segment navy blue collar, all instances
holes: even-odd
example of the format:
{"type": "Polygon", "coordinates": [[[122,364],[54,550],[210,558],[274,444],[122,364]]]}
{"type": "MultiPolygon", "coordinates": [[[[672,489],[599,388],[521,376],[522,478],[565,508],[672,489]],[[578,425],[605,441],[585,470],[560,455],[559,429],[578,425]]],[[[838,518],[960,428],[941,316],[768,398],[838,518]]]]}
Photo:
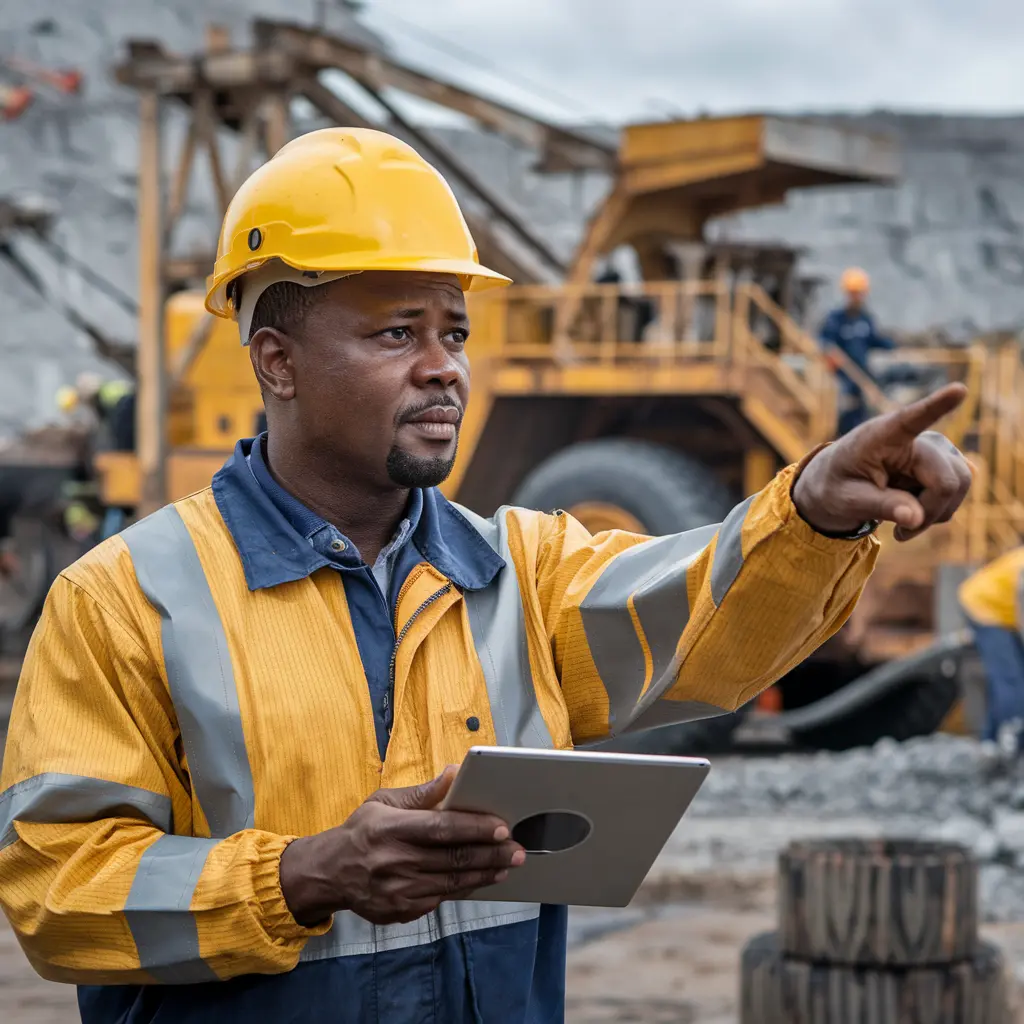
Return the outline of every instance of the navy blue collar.
{"type": "MultiPolygon", "coordinates": [[[[353,552],[350,565],[361,565],[362,561],[351,541],[279,484],[272,475],[266,462],[265,454],[266,432],[253,440],[248,458],[249,467],[257,482],[291,526],[308,541],[313,542],[315,537],[327,535],[331,538],[340,537],[347,542],[344,555],[336,556],[335,560],[344,565],[349,551],[353,552]]],[[[392,538],[382,553],[385,557],[394,548],[402,547],[415,531],[421,519],[423,504],[423,490],[414,488],[410,494],[405,517],[400,529],[408,532],[408,537],[396,547],[397,536],[392,538]]],[[[323,549],[322,543],[318,545],[325,557],[330,557],[323,549]]]]}
{"type": "MultiPolygon", "coordinates": [[[[239,441],[233,454],[213,478],[213,492],[219,510],[238,550],[249,590],[257,590],[303,579],[331,563],[309,544],[274,504],[254,477],[246,460],[253,447],[254,438],[239,441]]],[[[489,585],[506,563],[455,508],[434,488],[422,490],[423,506],[419,522],[413,534],[413,542],[426,561],[463,590],[480,590],[489,585]]]]}

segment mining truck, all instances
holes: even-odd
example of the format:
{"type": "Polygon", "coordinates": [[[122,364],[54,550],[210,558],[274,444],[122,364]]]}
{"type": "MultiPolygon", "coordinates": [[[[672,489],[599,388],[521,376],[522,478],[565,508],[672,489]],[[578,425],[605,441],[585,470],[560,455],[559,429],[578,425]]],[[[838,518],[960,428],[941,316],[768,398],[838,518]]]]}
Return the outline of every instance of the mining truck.
{"type": "MultiPolygon", "coordinates": [[[[526,283],[469,297],[473,394],[462,428],[458,459],[443,492],[485,516],[507,503],[571,513],[594,533],[614,528],[659,535],[719,522],[735,504],[837,431],[837,391],[833,369],[804,319],[812,284],[798,273],[798,251],[783,245],[745,245],[709,240],[706,226],[713,218],[783,200],[791,189],[894,182],[899,157],[890,141],[827,123],[759,115],[629,125],[615,148],[480,99],[379,58],[363,64],[356,46],[301,27],[262,22],[254,51],[233,51],[217,36],[200,57],[176,57],[151,44],[133,43],[117,77],[141,91],[140,249],[141,257],[137,450],[97,452],[90,461],[96,507],[123,509],[129,519],[207,485],[240,437],[253,435],[264,421],[260,395],[234,325],[207,315],[200,286],[214,257],[177,257],[169,249],[172,226],[157,215],[165,162],[158,147],[160,104],[177,103],[196,119],[174,173],[169,212],[180,213],[196,138],[216,146],[208,121],[262,142],[270,155],[290,137],[279,98],[291,90],[307,97],[331,124],[359,118],[314,84],[323,68],[342,70],[378,97],[385,86],[430,96],[537,147],[540,165],[553,172],[602,168],[610,183],[571,261],[550,281],[554,256],[453,152],[443,150],[393,110],[388,127],[422,149],[471,201],[467,209],[483,259],[526,283]],[[607,272],[606,257],[625,245],[634,251],[642,280],[623,282],[607,272]],[[537,274],[524,255],[531,240],[550,272],[537,274]],[[288,55],[287,73],[270,56],[288,55]]],[[[893,388],[859,376],[875,413],[953,379],[967,383],[970,397],[941,427],[975,462],[976,486],[955,521],[904,547],[883,530],[880,564],[848,625],[750,709],[620,743],[685,752],[728,743],[735,730],[770,721],[785,738],[815,746],[842,747],[948,729],[971,730],[981,713],[963,695],[970,644],[956,613],[955,586],[969,568],[1018,543],[1024,523],[1021,413],[1012,398],[1024,385],[1018,346],[977,344],[959,348],[901,348],[891,356],[893,388]]],[[[232,189],[225,180],[218,189],[223,208],[232,189]]]]}

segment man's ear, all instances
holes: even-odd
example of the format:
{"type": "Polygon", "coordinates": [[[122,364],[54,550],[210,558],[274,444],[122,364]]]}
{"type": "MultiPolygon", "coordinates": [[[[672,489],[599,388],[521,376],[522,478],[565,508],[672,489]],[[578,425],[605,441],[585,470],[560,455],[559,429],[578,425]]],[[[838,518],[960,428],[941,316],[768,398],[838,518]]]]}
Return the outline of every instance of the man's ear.
{"type": "Polygon", "coordinates": [[[264,326],[254,333],[249,344],[250,358],[261,389],[265,397],[269,396],[279,401],[289,401],[295,397],[294,366],[292,356],[294,341],[291,337],[274,328],[264,326]]]}

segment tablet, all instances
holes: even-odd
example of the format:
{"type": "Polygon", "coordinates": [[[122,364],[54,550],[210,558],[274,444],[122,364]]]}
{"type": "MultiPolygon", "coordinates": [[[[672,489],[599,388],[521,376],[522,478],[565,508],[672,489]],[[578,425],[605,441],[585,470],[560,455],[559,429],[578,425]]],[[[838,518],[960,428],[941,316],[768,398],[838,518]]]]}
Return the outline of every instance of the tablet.
{"type": "Polygon", "coordinates": [[[711,769],[708,760],[698,758],[584,751],[556,751],[530,748],[476,747],[469,749],[442,807],[446,809],[491,813],[508,822],[514,839],[527,849],[526,863],[510,870],[506,881],[473,892],[472,899],[611,907],[628,905],[711,769]]]}

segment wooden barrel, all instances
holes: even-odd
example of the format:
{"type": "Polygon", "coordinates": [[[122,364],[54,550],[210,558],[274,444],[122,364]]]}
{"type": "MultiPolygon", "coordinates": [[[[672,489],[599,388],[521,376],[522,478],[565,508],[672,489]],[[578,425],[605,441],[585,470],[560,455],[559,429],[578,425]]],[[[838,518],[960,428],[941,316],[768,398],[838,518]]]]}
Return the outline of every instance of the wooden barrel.
{"type": "Polygon", "coordinates": [[[741,959],[740,1024],[1010,1024],[1003,959],[998,949],[981,941],[972,957],[953,965],[886,969],[815,964],[783,956],[777,932],[758,935],[745,946],[741,959]]]}
{"type": "Polygon", "coordinates": [[[917,966],[950,964],[972,958],[977,947],[978,908],[977,867],[969,851],[957,845],[911,840],[836,840],[794,843],[779,856],[779,933],[785,955],[813,962],[866,966],[917,966]]]}

